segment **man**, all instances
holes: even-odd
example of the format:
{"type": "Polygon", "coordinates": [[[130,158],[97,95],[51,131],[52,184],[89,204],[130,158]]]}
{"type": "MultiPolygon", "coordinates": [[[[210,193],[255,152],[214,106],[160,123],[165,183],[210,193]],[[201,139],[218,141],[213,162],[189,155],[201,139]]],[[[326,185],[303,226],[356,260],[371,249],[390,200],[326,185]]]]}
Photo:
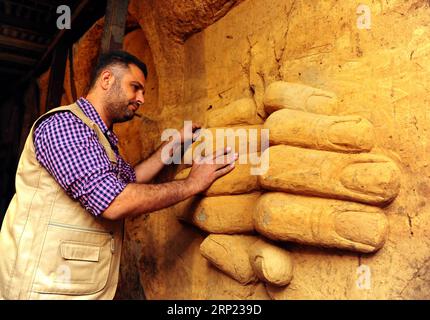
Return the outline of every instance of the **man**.
{"type": "MultiPolygon", "coordinates": [[[[150,158],[133,168],[120,157],[117,146],[118,140],[112,130],[112,124],[132,119],[138,107],[144,103],[145,80],[147,76],[146,66],[134,56],[124,52],[117,51],[102,56],[95,70],[88,95],[71,105],[52,110],[38,119],[31,130],[21,156],[16,175],[16,192],[7,211],[0,234],[0,299],[113,299],[117,285],[123,233],[123,219],[155,211],[175,204],[205,190],[218,178],[232,170],[237,157],[226,150],[219,151],[214,155],[199,160],[194,163],[187,179],[160,184],[149,184],[163,167],[166,159],[162,159],[162,147],[172,147],[170,143],[162,145],[150,158]]],[[[184,130],[182,130],[180,143],[184,142],[184,130]]],[[[167,154],[173,155],[174,149],[167,154]]]]}

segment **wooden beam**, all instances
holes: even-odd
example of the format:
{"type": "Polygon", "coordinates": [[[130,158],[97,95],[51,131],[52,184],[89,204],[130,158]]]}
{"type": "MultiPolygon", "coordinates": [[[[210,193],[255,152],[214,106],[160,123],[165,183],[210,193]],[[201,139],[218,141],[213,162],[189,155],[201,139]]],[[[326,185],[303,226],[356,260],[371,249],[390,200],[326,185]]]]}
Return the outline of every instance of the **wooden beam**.
{"type": "MultiPolygon", "coordinates": [[[[57,33],[42,57],[39,62],[35,69],[39,69],[40,65],[44,63],[47,58],[52,52],[56,46],[64,36],[67,30],[68,29],[63,29],[58,32],[57,33]]],[[[88,0],[82,0],[79,4],[76,9],[72,15],[71,20],[71,24],[72,22],[72,25],[76,18],[83,10],[88,3],[88,0]]]]}
{"type": "MultiPolygon", "coordinates": [[[[32,6],[41,7],[41,6],[44,7],[43,10],[45,10],[45,6],[46,7],[50,7],[48,8],[52,9],[56,8],[57,5],[50,0],[30,0],[30,1],[32,4],[32,6]]],[[[67,5],[69,4],[67,3],[63,3],[67,5]]],[[[63,2],[65,2],[64,0],[63,2]]]]}
{"type": "Polygon", "coordinates": [[[2,67],[0,65],[0,74],[4,75],[5,74],[18,75],[22,75],[26,73],[26,71],[22,70],[14,69],[16,68],[2,67]]]}
{"type": "Polygon", "coordinates": [[[5,36],[0,34],[0,45],[6,45],[12,47],[21,48],[32,51],[38,52],[42,52],[46,50],[47,46],[26,40],[11,37],[5,36]]]}
{"type": "Polygon", "coordinates": [[[0,43],[0,52],[12,54],[29,58],[34,60],[38,60],[40,58],[41,54],[40,52],[31,51],[24,49],[26,48],[18,47],[13,47],[0,43]]]}
{"type": "Polygon", "coordinates": [[[70,80],[69,78],[71,89],[71,93],[73,101],[76,101],[77,99],[77,92],[75,83],[74,72],[74,63],[73,50],[73,46],[70,46],[68,50],[69,64],[69,72],[70,80]]]}
{"type": "Polygon", "coordinates": [[[112,50],[121,50],[123,42],[124,36],[125,25],[127,14],[128,4],[129,0],[107,0],[104,29],[101,44],[101,53],[105,53],[112,50]]]}
{"type": "Polygon", "coordinates": [[[10,53],[7,53],[3,52],[1,53],[0,54],[0,61],[15,62],[21,64],[32,66],[36,65],[37,61],[38,60],[27,57],[10,53]]]}
{"type": "Polygon", "coordinates": [[[57,45],[54,52],[53,57],[48,87],[47,97],[46,104],[46,112],[56,107],[60,106],[63,93],[64,89],[63,88],[65,70],[69,44],[66,38],[63,38],[57,45]]]}
{"type": "Polygon", "coordinates": [[[40,37],[43,38],[48,39],[52,38],[52,31],[46,32],[42,32],[37,30],[33,28],[29,29],[27,29],[17,26],[7,24],[2,22],[0,25],[0,33],[5,35],[6,36],[12,33],[18,32],[18,33],[36,37],[40,37]]]}
{"type": "MultiPolygon", "coordinates": [[[[15,27],[31,31],[38,33],[42,35],[49,36],[52,34],[52,26],[51,26],[44,24],[37,23],[30,20],[27,20],[23,18],[5,14],[0,12],[0,24],[6,26],[15,27]]],[[[55,24],[55,19],[54,22],[55,24]]]]}
{"type": "Polygon", "coordinates": [[[50,4],[48,5],[45,1],[45,4],[44,5],[44,1],[34,1],[34,4],[28,4],[28,0],[27,3],[23,2],[19,2],[8,0],[2,0],[4,3],[9,5],[9,7],[12,5],[16,6],[18,8],[25,8],[31,11],[43,13],[47,14],[46,13],[46,8],[41,8],[37,5],[43,4],[42,5],[51,7],[52,8],[54,4],[50,4]]]}

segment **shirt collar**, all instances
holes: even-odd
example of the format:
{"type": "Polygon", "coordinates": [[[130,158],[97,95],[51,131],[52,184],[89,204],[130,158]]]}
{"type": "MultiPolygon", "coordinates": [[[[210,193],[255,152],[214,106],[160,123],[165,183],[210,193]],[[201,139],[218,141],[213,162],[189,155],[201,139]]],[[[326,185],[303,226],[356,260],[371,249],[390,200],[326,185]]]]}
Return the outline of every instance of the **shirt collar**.
{"type": "Polygon", "coordinates": [[[86,99],[82,97],[77,100],[77,103],[82,110],[88,118],[89,118],[97,124],[101,130],[106,136],[112,145],[117,146],[118,142],[118,139],[116,135],[110,130],[108,128],[92,104],[86,99]]]}

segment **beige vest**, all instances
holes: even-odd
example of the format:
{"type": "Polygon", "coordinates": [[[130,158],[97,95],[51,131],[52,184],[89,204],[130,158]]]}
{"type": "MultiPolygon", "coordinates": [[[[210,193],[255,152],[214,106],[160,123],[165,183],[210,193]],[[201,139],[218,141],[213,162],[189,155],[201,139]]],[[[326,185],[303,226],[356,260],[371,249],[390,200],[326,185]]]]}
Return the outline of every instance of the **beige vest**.
{"type": "MultiPolygon", "coordinates": [[[[70,198],[44,167],[40,165],[36,158],[33,140],[34,124],[24,146],[17,169],[16,180],[16,192],[7,210],[0,234],[0,299],[112,299],[115,294],[118,278],[123,232],[123,221],[115,222],[93,216],[82,207],[79,202],[70,198]]],[[[100,142],[104,147],[111,162],[116,162],[116,156],[107,139],[97,125],[87,117],[76,104],[55,108],[39,118],[35,124],[55,112],[70,111],[96,132],[100,142]]]]}

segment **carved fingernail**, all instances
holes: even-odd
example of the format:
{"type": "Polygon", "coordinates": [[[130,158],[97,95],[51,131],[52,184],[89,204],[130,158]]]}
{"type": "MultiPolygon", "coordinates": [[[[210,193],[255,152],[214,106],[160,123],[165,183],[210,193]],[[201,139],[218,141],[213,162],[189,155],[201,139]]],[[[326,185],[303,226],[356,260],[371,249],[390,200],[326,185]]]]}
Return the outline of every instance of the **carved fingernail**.
{"type": "Polygon", "coordinates": [[[385,241],[387,230],[387,218],[383,213],[367,212],[343,211],[345,212],[338,212],[335,216],[334,223],[334,227],[337,234],[348,240],[370,246],[376,249],[381,248],[385,241]]]}
{"type": "Polygon", "coordinates": [[[400,181],[397,167],[392,162],[366,162],[364,163],[352,163],[345,168],[341,174],[340,179],[342,185],[350,190],[373,195],[378,196],[385,201],[391,200],[398,194],[400,181]]]}
{"type": "Polygon", "coordinates": [[[349,149],[355,150],[356,149],[361,150],[365,150],[369,151],[373,148],[375,136],[372,124],[365,119],[357,118],[352,120],[340,121],[336,122],[331,125],[328,131],[328,137],[331,143],[341,146],[344,148],[349,149]]]}

